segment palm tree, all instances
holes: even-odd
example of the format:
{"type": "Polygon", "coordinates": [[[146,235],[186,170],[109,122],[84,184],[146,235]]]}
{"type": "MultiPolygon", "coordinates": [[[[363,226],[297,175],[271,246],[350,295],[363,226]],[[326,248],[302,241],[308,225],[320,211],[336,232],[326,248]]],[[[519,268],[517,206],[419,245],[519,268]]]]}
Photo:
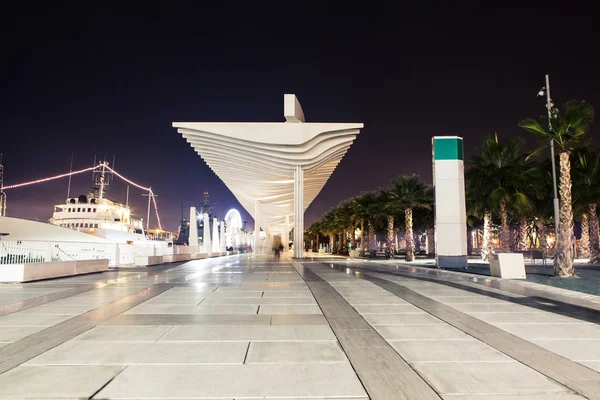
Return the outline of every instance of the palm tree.
{"type": "Polygon", "coordinates": [[[554,260],[554,276],[569,277],[574,275],[573,261],[575,256],[574,247],[573,221],[570,154],[572,150],[585,144],[586,137],[594,117],[594,108],[584,101],[572,100],[563,104],[563,111],[561,112],[556,108],[551,109],[550,129],[546,130],[539,121],[530,118],[519,122],[519,126],[535,134],[547,144],[550,140],[559,147],[560,171],[559,189],[560,197],[559,233],[557,231],[557,251],[554,260]]]}
{"type": "Polygon", "coordinates": [[[375,228],[382,219],[383,218],[387,218],[387,213],[385,209],[386,203],[384,199],[381,194],[371,193],[370,196],[371,196],[367,211],[368,216],[368,250],[370,253],[376,250],[375,228]]]}
{"type": "Polygon", "coordinates": [[[360,228],[361,234],[360,238],[360,242],[361,254],[364,255],[365,251],[365,243],[364,239],[365,235],[365,221],[368,221],[370,216],[369,213],[369,209],[371,205],[375,200],[375,195],[372,193],[364,193],[359,196],[353,198],[352,200],[353,218],[355,222],[355,226],[360,228]]]}
{"type": "Polygon", "coordinates": [[[396,250],[395,245],[394,234],[394,219],[396,214],[401,211],[398,207],[398,203],[395,196],[390,192],[392,191],[385,189],[381,189],[379,195],[379,200],[384,208],[382,210],[385,215],[386,221],[386,248],[390,250],[393,254],[396,250]]]}
{"type": "Polygon", "coordinates": [[[575,154],[573,166],[573,189],[574,207],[576,207],[580,216],[581,226],[580,257],[587,258],[597,258],[599,255],[598,219],[596,213],[596,206],[600,199],[600,152],[590,152],[586,149],[582,149],[575,154]]]}
{"type": "Polygon", "coordinates": [[[406,261],[412,261],[414,260],[413,212],[414,209],[432,209],[433,205],[433,200],[432,193],[426,185],[420,182],[416,174],[411,176],[401,176],[392,181],[392,186],[387,194],[389,201],[395,202],[394,208],[404,210],[405,218],[406,250],[406,261]]]}
{"type": "Polygon", "coordinates": [[[500,239],[502,251],[510,252],[511,235],[509,221],[509,210],[514,214],[523,215],[533,207],[530,197],[526,194],[532,186],[532,179],[536,173],[535,164],[526,162],[526,157],[520,154],[521,139],[517,139],[501,141],[496,136],[485,138],[479,154],[472,157],[467,161],[469,168],[466,174],[467,182],[467,197],[470,213],[484,221],[484,236],[482,250],[482,259],[487,260],[491,251],[491,234],[493,211],[499,216],[501,224],[500,239]]]}
{"type": "Polygon", "coordinates": [[[333,254],[335,250],[334,247],[334,235],[335,229],[333,209],[324,215],[320,221],[322,232],[326,234],[329,238],[329,252],[333,254]]]}

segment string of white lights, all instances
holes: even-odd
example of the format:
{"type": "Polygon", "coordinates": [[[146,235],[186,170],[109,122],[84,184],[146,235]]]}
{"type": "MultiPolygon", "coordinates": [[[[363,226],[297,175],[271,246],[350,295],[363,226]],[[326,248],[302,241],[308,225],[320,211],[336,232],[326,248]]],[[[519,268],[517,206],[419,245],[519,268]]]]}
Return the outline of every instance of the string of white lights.
{"type": "Polygon", "coordinates": [[[151,195],[152,199],[155,209],[158,225],[161,231],[162,229],[160,218],[158,212],[157,205],[152,189],[144,187],[126,178],[111,168],[105,163],[100,163],[99,165],[72,172],[49,177],[27,182],[12,185],[8,185],[3,187],[4,190],[17,188],[30,185],[41,183],[74,175],[94,170],[103,167],[124,181],[140,189],[147,191],[151,195]]]}
{"type": "Polygon", "coordinates": [[[151,196],[155,209],[158,225],[160,230],[162,230],[162,228],[158,212],[156,201],[153,192],[151,188],[147,188],[137,184],[135,182],[131,181],[118,173],[107,165],[105,165],[105,168],[111,172],[116,175],[121,179],[130,184],[143,190],[144,190],[148,191],[150,196],[151,196]]]}
{"type": "Polygon", "coordinates": [[[34,184],[41,183],[60,178],[67,177],[70,175],[80,174],[81,173],[90,171],[99,167],[98,166],[90,167],[85,169],[64,174],[54,176],[40,179],[34,181],[26,182],[18,184],[4,186],[4,190],[16,188],[34,184]]]}

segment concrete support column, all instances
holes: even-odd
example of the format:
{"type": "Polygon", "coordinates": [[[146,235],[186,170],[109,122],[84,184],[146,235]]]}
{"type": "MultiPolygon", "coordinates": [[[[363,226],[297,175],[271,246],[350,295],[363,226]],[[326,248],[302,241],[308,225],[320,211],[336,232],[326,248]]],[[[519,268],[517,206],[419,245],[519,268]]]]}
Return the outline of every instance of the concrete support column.
{"type": "Polygon", "coordinates": [[[301,166],[296,166],[294,173],[294,258],[303,258],[303,250],[304,246],[303,242],[304,220],[304,172],[301,166]]]}
{"type": "Polygon", "coordinates": [[[218,253],[221,251],[220,248],[219,226],[219,225],[216,217],[214,217],[213,220],[212,244],[212,252],[214,253],[218,253]]]}
{"type": "Polygon", "coordinates": [[[204,212],[203,217],[203,252],[208,253],[209,258],[210,257],[212,253],[212,248],[210,234],[210,225],[209,214],[204,212]]]}
{"type": "Polygon", "coordinates": [[[255,221],[254,234],[254,240],[253,251],[258,254],[258,249],[260,241],[260,201],[258,200],[256,201],[255,202],[255,212],[254,217],[255,221]]]}
{"type": "Polygon", "coordinates": [[[225,252],[226,250],[226,243],[225,228],[224,221],[220,221],[220,250],[221,252],[225,252]]]}
{"type": "Polygon", "coordinates": [[[284,240],[284,246],[286,251],[287,251],[289,244],[289,231],[290,233],[289,224],[289,217],[287,214],[285,217],[285,224],[284,233],[285,233],[283,238],[284,240]]]}
{"type": "Polygon", "coordinates": [[[190,207],[189,231],[188,244],[189,245],[191,254],[198,253],[199,251],[198,225],[197,216],[197,212],[195,207],[190,207]]]}

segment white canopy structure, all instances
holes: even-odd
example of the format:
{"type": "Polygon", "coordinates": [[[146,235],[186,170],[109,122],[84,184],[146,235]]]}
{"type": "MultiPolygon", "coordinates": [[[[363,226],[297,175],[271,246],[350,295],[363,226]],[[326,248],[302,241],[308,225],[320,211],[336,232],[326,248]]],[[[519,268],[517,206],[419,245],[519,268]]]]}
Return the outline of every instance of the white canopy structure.
{"type": "Polygon", "coordinates": [[[304,212],[323,187],[359,133],[362,123],[305,123],[302,107],[294,94],[285,94],[284,99],[284,115],[287,122],[275,123],[218,123],[174,122],[173,125],[231,191],[241,204],[255,220],[255,242],[260,238],[260,226],[268,235],[281,234],[284,241],[294,226],[294,257],[302,257],[303,247],[304,212]]]}

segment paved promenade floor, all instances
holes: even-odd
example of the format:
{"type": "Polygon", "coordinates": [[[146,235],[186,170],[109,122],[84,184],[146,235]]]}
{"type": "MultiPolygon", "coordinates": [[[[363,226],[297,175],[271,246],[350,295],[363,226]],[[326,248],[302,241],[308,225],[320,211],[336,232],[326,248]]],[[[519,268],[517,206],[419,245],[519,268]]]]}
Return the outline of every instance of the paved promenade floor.
{"type": "Polygon", "coordinates": [[[463,274],[369,262],[334,259],[295,260],[268,256],[241,255],[22,284],[0,284],[0,399],[339,399],[426,399],[471,400],[547,399],[551,400],[600,399],[600,304],[529,288],[465,279],[463,274]]]}

